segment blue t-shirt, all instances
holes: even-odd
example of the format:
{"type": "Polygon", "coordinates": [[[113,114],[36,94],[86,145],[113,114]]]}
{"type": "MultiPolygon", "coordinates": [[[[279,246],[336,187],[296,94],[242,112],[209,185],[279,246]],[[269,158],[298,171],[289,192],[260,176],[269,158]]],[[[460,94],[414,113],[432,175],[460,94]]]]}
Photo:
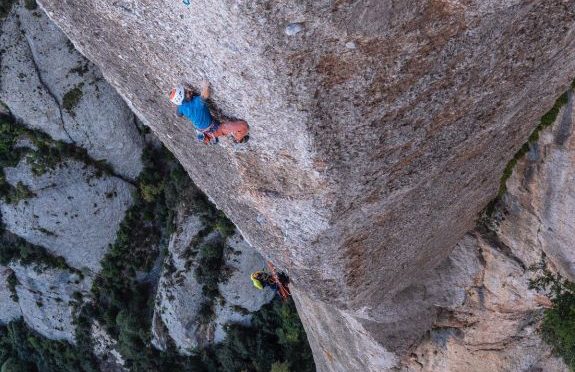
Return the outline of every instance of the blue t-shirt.
{"type": "Polygon", "coordinates": [[[190,101],[185,101],[177,107],[177,112],[179,116],[184,116],[192,122],[196,129],[202,130],[206,129],[211,125],[213,120],[206,103],[200,96],[194,96],[190,101]]]}

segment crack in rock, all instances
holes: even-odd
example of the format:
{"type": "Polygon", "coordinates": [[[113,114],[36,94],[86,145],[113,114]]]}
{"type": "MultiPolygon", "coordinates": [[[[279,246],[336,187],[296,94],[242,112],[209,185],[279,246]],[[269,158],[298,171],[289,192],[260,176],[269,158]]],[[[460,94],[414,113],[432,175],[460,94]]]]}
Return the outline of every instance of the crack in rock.
{"type": "Polygon", "coordinates": [[[46,89],[47,93],[51,96],[55,103],[58,108],[61,125],[62,128],[72,143],[76,145],[76,141],[72,137],[68,131],[65,124],[63,111],[60,103],[55,93],[51,89],[48,85],[43,78],[41,70],[39,66],[38,67],[36,52],[33,46],[33,44],[28,35],[24,31],[24,37],[26,41],[30,51],[32,57],[31,60],[37,75],[38,79],[42,86],[46,89]]]}

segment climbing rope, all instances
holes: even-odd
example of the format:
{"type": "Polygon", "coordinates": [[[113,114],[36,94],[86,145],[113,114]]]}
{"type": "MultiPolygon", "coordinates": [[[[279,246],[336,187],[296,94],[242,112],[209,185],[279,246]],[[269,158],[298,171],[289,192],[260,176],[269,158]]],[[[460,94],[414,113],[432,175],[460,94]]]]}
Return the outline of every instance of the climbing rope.
{"type": "Polygon", "coordinates": [[[278,292],[280,296],[284,301],[288,299],[291,295],[289,288],[283,285],[283,284],[279,278],[275,269],[274,265],[269,261],[267,261],[267,265],[272,276],[272,277],[276,284],[278,289],[278,292]]]}

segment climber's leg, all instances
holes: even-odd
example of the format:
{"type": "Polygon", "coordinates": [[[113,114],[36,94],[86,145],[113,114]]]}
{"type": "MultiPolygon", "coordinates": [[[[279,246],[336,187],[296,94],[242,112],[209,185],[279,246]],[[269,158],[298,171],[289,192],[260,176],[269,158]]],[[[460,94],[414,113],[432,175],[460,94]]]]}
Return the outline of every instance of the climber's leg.
{"type": "Polygon", "coordinates": [[[230,121],[221,123],[217,129],[212,133],[216,137],[224,136],[228,135],[232,135],[236,143],[241,143],[246,141],[249,130],[249,126],[246,121],[241,120],[239,121],[230,121]]]}

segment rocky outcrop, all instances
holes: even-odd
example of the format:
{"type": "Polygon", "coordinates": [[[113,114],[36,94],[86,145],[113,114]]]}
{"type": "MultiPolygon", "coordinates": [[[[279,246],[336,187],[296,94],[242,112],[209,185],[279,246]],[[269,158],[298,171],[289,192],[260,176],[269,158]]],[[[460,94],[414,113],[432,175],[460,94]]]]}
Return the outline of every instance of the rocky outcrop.
{"type": "Polygon", "coordinates": [[[52,254],[64,257],[69,265],[79,269],[87,268],[94,272],[99,271],[101,260],[107,251],[109,245],[115,241],[117,232],[126,210],[131,206],[134,187],[120,178],[101,174],[98,169],[75,160],[69,160],[62,163],[54,170],[39,176],[34,175],[26,160],[22,160],[16,168],[4,168],[6,179],[12,186],[22,182],[35,196],[15,204],[0,203],[3,222],[9,230],[30,242],[45,247],[52,254]]]}
{"type": "Polygon", "coordinates": [[[251,313],[258,310],[272,299],[275,293],[268,288],[262,292],[252,287],[249,276],[252,271],[261,270],[265,264],[261,256],[237,234],[228,239],[224,254],[224,267],[222,281],[218,284],[220,297],[211,299],[202,293],[202,285],[198,280],[195,272],[198,265],[199,246],[222,238],[215,231],[205,236],[202,230],[206,227],[201,221],[200,216],[182,210],[177,219],[178,230],[171,238],[168,249],[169,252],[158,287],[155,309],[152,324],[153,343],[159,350],[165,350],[169,337],[182,354],[190,355],[194,349],[215,342],[222,342],[226,335],[225,326],[230,323],[251,324],[251,313]],[[202,307],[213,301],[212,314],[201,314],[207,310],[202,307]]]}
{"type": "MultiPolygon", "coordinates": [[[[52,140],[32,131],[20,131],[13,149],[19,149],[20,163],[10,168],[3,152],[3,181],[27,191],[15,200],[4,199],[0,204],[2,227],[54,255],[64,257],[70,268],[56,259],[31,263],[27,247],[16,247],[18,252],[7,267],[0,268],[0,322],[7,323],[22,315],[28,326],[49,339],[75,341],[75,318],[77,309],[90,293],[93,279],[101,267],[100,262],[113,241],[126,211],[132,204],[132,194],[135,190],[131,180],[137,177],[142,168],[141,155],[145,141],[135,124],[135,116],[117,93],[104,80],[98,69],[75,50],[63,33],[53,24],[41,9],[28,10],[33,2],[17,2],[7,17],[1,20],[0,97],[2,122],[16,118],[20,125],[46,133],[52,140]],[[65,146],[57,140],[76,145],[65,146]],[[28,259],[20,261],[18,255],[28,259]]],[[[11,134],[3,132],[2,147],[11,146],[11,134]]]]}
{"type": "Polygon", "coordinates": [[[84,296],[88,296],[92,285],[92,280],[89,276],[85,276],[65,270],[57,269],[41,264],[37,264],[24,266],[17,262],[12,262],[9,266],[14,272],[19,283],[16,287],[19,305],[24,319],[30,327],[47,338],[55,340],[66,340],[73,343],[75,339],[75,327],[74,323],[75,309],[82,303],[84,296]]]}
{"type": "MultiPolygon", "coordinates": [[[[476,217],[496,192],[503,168],[575,75],[575,2],[557,0],[521,2],[512,0],[486,1],[432,0],[402,1],[323,1],[294,3],[216,1],[159,3],[150,1],[70,2],[39,0],[43,7],[88,58],[101,66],[107,78],[184,165],[197,184],[232,218],[248,241],[290,275],[301,296],[299,304],[321,370],[380,370],[400,363],[403,353],[413,348],[434,323],[433,298],[446,308],[466,306],[450,296],[466,292],[474,272],[463,273],[452,293],[442,286],[455,280],[435,270],[449,262],[454,247],[474,225],[476,217]],[[251,125],[251,140],[243,152],[229,146],[205,147],[194,144],[194,133],[188,123],[175,118],[165,95],[171,85],[183,80],[195,81],[207,77],[213,84],[214,102],[224,115],[246,119],[251,125]],[[438,284],[430,298],[421,291],[432,277],[438,284]],[[349,351],[337,350],[340,345],[356,346],[349,351]],[[320,344],[329,349],[324,356],[320,344]]],[[[473,270],[485,271],[484,263],[473,270]]]]}
{"type": "Polygon", "coordinates": [[[143,140],[135,124],[135,116],[120,97],[103,78],[99,70],[74,49],[67,38],[48,18],[41,9],[31,11],[17,4],[10,15],[4,20],[0,37],[2,48],[2,57],[0,65],[0,100],[7,104],[13,114],[28,126],[43,131],[55,139],[73,143],[87,150],[94,159],[108,161],[120,175],[134,179],[142,169],[140,158],[143,146],[143,140]]]}
{"type": "Polygon", "coordinates": [[[92,339],[94,343],[94,354],[100,358],[102,370],[111,371],[123,371],[128,369],[123,368],[125,362],[122,356],[116,349],[117,343],[101,326],[98,321],[94,321],[91,328],[92,334],[92,339]]]}
{"type": "Polygon", "coordinates": [[[259,310],[264,305],[270,302],[275,295],[274,291],[267,287],[263,292],[257,289],[251,284],[250,273],[267,268],[265,262],[259,253],[244,240],[238,233],[228,239],[224,254],[225,280],[218,285],[219,291],[223,298],[222,302],[217,303],[214,320],[214,342],[222,342],[226,335],[225,326],[231,323],[249,325],[252,318],[251,313],[259,310]]]}
{"type": "Polygon", "coordinates": [[[250,277],[251,273],[261,270],[267,270],[266,263],[262,258],[238,233],[228,238],[224,254],[226,277],[224,281],[219,283],[219,290],[227,304],[238,306],[250,312],[256,311],[273,298],[274,292],[267,287],[264,291],[260,291],[253,287],[250,277]]]}
{"type": "Polygon", "coordinates": [[[200,335],[197,334],[199,325],[198,314],[201,306],[205,299],[202,293],[202,286],[197,280],[194,274],[195,265],[191,266],[192,262],[191,257],[193,241],[204,226],[198,216],[193,215],[180,218],[179,229],[171,238],[168,249],[169,253],[158,287],[154,314],[152,322],[153,326],[152,332],[153,336],[152,342],[159,350],[165,350],[168,336],[172,339],[180,352],[189,355],[193,349],[198,346],[200,335]]]}
{"type": "Polygon", "coordinates": [[[575,125],[573,93],[569,91],[569,101],[559,114],[558,118],[552,128],[541,133],[537,144],[532,145],[527,155],[515,168],[516,175],[507,182],[509,192],[505,195],[506,213],[499,226],[502,243],[518,254],[527,266],[538,263],[543,252],[565,277],[575,280],[575,252],[573,248],[575,233],[575,226],[572,222],[575,218],[575,140],[573,129],[575,125]]]}

